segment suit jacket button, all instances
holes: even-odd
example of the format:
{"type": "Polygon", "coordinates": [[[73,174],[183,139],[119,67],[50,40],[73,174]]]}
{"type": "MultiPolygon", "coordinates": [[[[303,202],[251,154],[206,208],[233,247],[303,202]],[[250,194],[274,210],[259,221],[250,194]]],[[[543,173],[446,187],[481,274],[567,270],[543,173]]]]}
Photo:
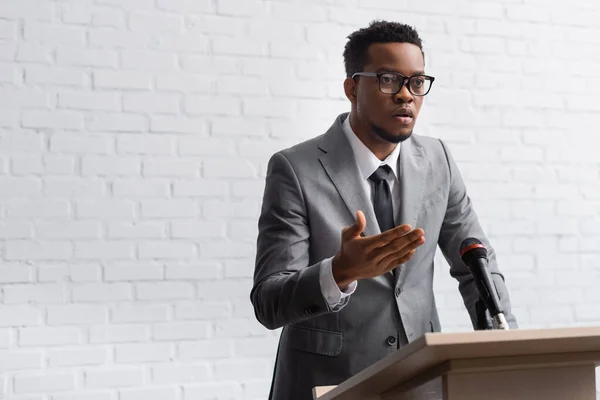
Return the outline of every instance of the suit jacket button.
{"type": "Polygon", "coordinates": [[[395,290],[395,296],[398,297],[399,297],[400,293],[401,294],[402,291],[398,286],[395,290]]]}
{"type": "Polygon", "coordinates": [[[392,336],[389,336],[386,340],[387,345],[392,346],[394,346],[396,343],[396,337],[392,336]]]}

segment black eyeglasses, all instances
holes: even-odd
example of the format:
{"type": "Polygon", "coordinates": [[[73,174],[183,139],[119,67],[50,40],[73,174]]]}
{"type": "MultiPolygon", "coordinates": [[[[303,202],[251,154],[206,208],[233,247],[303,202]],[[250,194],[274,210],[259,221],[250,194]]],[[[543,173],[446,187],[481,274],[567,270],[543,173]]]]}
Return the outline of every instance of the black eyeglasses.
{"type": "Polygon", "coordinates": [[[407,87],[410,93],[416,96],[424,96],[428,94],[435,79],[434,77],[425,75],[414,75],[410,77],[406,77],[398,73],[390,72],[382,72],[378,73],[372,72],[357,72],[352,75],[352,78],[359,76],[377,77],[380,91],[386,94],[395,94],[399,92],[407,81],[408,83],[407,87]]]}

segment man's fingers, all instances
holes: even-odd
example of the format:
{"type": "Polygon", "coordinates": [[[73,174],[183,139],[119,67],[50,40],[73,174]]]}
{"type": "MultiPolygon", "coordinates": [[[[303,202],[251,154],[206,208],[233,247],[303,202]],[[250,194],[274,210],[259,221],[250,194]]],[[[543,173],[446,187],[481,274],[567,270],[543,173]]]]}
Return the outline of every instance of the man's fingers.
{"type": "Polygon", "coordinates": [[[380,263],[384,268],[385,272],[389,272],[398,266],[407,262],[413,257],[416,251],[415,249],[414,249],[403,255],[395,254],[390,255],[381,261],[380,263]]]}

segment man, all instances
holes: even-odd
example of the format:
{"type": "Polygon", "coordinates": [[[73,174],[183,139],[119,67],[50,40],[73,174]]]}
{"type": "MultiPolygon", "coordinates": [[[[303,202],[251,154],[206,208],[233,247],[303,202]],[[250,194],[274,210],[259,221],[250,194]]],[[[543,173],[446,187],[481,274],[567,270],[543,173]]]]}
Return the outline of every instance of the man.
{"type": "Polygon", "coordinates": [[[413,135],[413,128],[425,97],[435,80],[425,74],[422,44],[417,32],[405,24],[379,21],[351,34],[344,51],[346,74],[344,91],[351,104],[351,113],[339,115],[325,134],[275,154],[269,163],[259,227],[254,283],[251,298],[257,318],[268,329],[283,327],[279,346],[270,398],[277,400],[309,400],[313,387],[338,384],[427,332],[441,331],[432,287],[434,256],[438,243],[451,268],[449,273],[459,281],[459,289],[474,326],[476,322],[475,304],[479,296],[471,274],[459,256],[460,242],[469,237],[479,238],[488,248],[489,264],[509,325],[516,327],[503,277],[498,270],[494,253],[481,228],[460,174],[444,143],[437,139],[413,135]]]}

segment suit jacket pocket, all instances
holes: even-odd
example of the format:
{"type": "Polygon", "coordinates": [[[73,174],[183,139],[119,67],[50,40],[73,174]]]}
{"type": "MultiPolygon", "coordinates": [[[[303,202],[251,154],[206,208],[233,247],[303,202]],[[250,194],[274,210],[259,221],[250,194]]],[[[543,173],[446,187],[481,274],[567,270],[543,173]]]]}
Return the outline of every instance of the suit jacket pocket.
{"type": "Polygon", "coordinates": [[[323,355],[330,356],[336,356],[340,354],[342,348],[343,336],[341,332],[328,331],[315,329],[292,325],[285,327],[286,347],[291,349],[323,355]]]}

